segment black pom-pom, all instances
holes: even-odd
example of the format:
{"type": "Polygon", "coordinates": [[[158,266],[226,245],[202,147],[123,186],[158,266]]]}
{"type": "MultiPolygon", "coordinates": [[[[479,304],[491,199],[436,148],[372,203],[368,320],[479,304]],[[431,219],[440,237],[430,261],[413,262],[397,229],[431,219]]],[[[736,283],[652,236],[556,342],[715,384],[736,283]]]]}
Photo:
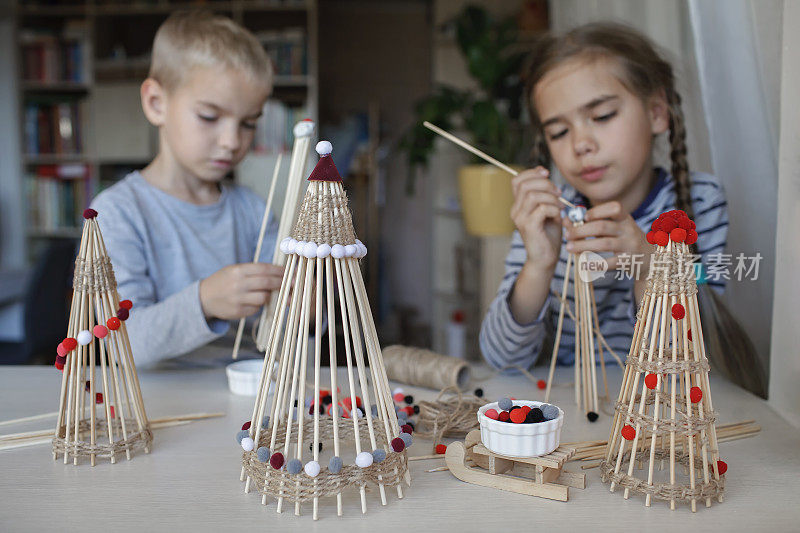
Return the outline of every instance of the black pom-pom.
{"type": "MultiPolygon", "coordinates": [[[[325,414],[325,410],[324,406],[320,404],[317,409],[320,415],[324,415],[325,414]]],[[[312,405],[309,409],[309,415],[313,415],[314,413],[314,405],[312,405]]]]}
{"type": "Polygon", "coordinates": [[[474,395],[477,397],[483,397],[484,392],[482,388],[477,388],[476,390],[475,388],[474,395]]]}
{"type": "Polygon", "coordinates": [[[332,396],[330,395],[326,395],[322,397],[322,404],[324,405],[328,405],[332,403],[332,396]]]}
{"type": "Polygon", "coordinates": [[[525,423],[538,423],[544,421],[544,416],[540,408],[534,407],[529,412],[526,418],[525,423]]]}
{"type": "Polygon", "coordinates": [[[414,404],[413,409],[414,414],[419,414],[420,410],[419,406],[414,404]]]}
{"type": "MultiPolygon", "coordinates": [[[[318,444],[319,452],[322,452],[323,448],[323,446],[322,442],[319,442],[318,444]]],[[[313,452],[313,443],[309,443],[309,451],[312,452],[313,452]]]]}
{"type": "Polygon", "coordinates": [[[517,405],[514,405],[509,409],[509,413],[517,409],[521,409],[521,406],[517,405]]]}
{"type": "Polygon", "coordinates": [[[415,429],[415,425],[411,421],[407,421],[405,424],[410,426],[412,429],[413,430],[415,429]]]}
{"type": "Polygon", "coordinates": [[[405,403],[409,405],[413,404],[414,398],[413,400],[413,396],[409,395],[406,395],[404,398],[405,403]]]}
{"type": "Polygon", "coordinates": [[[298,401],[296,398],[294,401],[294,407],[297,407],[298,403],[298,401]]]}
{"type": "Polygon", "coordinates": [[[595,422],[598,418],[599,415],[595,412],[591,411],[587,413],[587,417],[590,422],[595,422]]]}

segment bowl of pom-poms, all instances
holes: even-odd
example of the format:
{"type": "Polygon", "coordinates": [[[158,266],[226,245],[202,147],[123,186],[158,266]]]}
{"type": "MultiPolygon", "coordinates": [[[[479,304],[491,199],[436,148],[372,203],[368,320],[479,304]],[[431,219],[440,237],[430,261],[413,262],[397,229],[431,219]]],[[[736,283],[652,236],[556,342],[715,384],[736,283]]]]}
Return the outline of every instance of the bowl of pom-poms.
{"type": "MultiPolygon", "coordinates": [[[[226,373],[230,391],[236,395],[253,396],[257,395],[264,363],[262,359],[246,359],[229,364],[226,368],[226,373]]],[[[272,394],[274,387],[274,376],[277,372],[278,363],[276,361],[273,377],[268,394],[272,394]]]]}
{"type": "Polygon", "coordinates": [[[492,452],[502,455],[516,457],[535,457],[549,454],[559,446],[560,434],[564,419],[564,412],[554,405],[536,401],[514,400],[505,397],[497,402],[486,404],[477,411],[483,445],[492,452]]]}

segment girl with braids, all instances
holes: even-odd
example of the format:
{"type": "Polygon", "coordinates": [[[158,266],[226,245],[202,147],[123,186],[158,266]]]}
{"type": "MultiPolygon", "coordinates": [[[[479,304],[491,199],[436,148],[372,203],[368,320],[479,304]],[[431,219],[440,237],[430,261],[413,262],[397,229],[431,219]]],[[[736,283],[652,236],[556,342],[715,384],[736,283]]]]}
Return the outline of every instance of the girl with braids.
{"type": "MultiPolygon", "coordinates": [[[[712,175],[689,171],[681,99],[676,90],[672,67],[658,54],[648,39],[626,26],[598,22],[577,28],[560,37],[547,35],[534,46],[526,92],[534,134],[533,161],[539,166],[521,173],[512,181],[515,201],[510,212],[516,227],[500,288],[481,326],[480,343],[485,359],[495,367],[531,367],[537,360],[548,336],[552,336],[568,254],[588,251],[608,255],[609,273],[593,282],[601,332],[618,355],[627,353],[632,339],[636,308],[645,290],[652,248],[644,236],[659,213],[680,208],[695,221],[699,237],[696,251],[707,266],[710,256],[724,252],[729,219],[723,189],[712,175]],[[652,153],[656,135],[668,132],[671,164],[669,169],[654,167],[652,153]],[[584,225],[575,227],[563,216],[558,196],[588,207],[584,225]],[[614,272],[624,258],[639,257],[640,269],[633,279],[614,272]],[[548,177],[553,164],[567,183],[561,191],[548,177]]],[[[752,354],[719,357],[713,340],[709,344],[709,357],[716,357],[717,365],[754,391],[763,393],[763,382],[752,354]]],[[[708,279],[701,290],[701,304],[714,319],[730,319],[713,293],[724,291],[725,279],[708,279]]],[[[558,357],[559,364],[574,363],[574,322],[566,315],[558,357]]],[[[708,334],[711,339],[726,338],[722,335],[708,334]]],[[[573,302],[570,284],[568,299],[573,302]]]]}

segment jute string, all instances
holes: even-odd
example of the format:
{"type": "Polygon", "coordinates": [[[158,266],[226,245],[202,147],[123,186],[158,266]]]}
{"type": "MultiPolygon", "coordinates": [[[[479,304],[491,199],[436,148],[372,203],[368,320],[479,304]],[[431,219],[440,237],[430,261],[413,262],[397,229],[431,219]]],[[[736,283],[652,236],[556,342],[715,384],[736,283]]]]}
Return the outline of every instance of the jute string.
{"type": "MultiPolygon", "coordinates": [[[[281,497],[292,502],[305,502],[316,498],[336,495],[349,486],[361,487],[370,483],[390,487],[400,484],[408,468],[406,451],[399,453],[392,451],[382,424],[374,424],[375,438],[387,453],[386,459],[367,468],[362,468],[355,465],[344,465],[339,473],[334,474],[324,467],[316,477],[312,478],[301,472],[297,474],[288,474],[285,469],[276,470],[269,465],[258,460],[257,453],[258,446],[269,446],[271,431],[266,429],[260,433],[258,445],[254,451],[243,452],[242,463],[248,476],[252,478],[259,492],[276,498],[281,497]]],[[[319,423],[320,441],[333,442],[333,419],[320,419],[319,423]]],[[[352,423],[339,424],[339,441],[354,441],[354,431],[352,423]]],[[[304,430],[303,449],[313,441],[313,419],[303,421],[304,430]]],[[[285,423],[281,423],[277,428],[277,442],[284,442],[286,433],[285,423]]],[[[362,418],[358,420],[360,435],[365,438],[368,433],[367,420],[362,418]]],[[[286,460],[293,458],[291,453],[286,460]]]]}
{"type": "MultiPolygon", "coordinates": [[[[599,465],[602,481],[607,482],[611,481],[625,488],[644,494],[649,494],[658,499],[664,500],[691,501],[703,500],[717,497],[724,492],[724,475],[719,476],[719,481],[712,478],[706,483],[697,482],[693,490],[690,486],[682,485],[673,485],[669,483],[657,483],[649,484],[645,481],[628,475],[621,470],[615,474],[613,461],[609,462],[602,460],[599,465]]],[[[669,460],[669,450],[655,449],[655,460],[669,460]]],[[[690,463],[688,454],[682,454],[675,459],[682,465],[689,467],[690,463]]],[[[703,466],[702,459],[695,457],[694,466],[695,470],[702,470],[703,466]]],[[[630,459],[630,450],[623,455],[623,464],[630,459]]]]}
{"type": "Polygon", "coordinates": [[[75,268],[73,280],[73,287],[76,292],[103,292],[116,290],[117,285],[110,259],[106,256],[98,258],[86,259],[78,257],[75,262],[75,268]]]}
{"type": "Polygon", "coordinates": [[[328,182],[316,183],[312,182],[309,186],[304,197],[297,221],[291,234],[293,238],[299,241],[313,242],[319,244],[326,243],[330,245],[339,244],[343,245],[354,244],[356,238],[346,195],[340,183],[332,186],[328,182]]]}
{"type": "Polygon", "coordinates": [[[385,368],[389,379],[412,385],[442,390],[447,389],[463,389],[470,382],[470,371],[469,364],[462,359],[455,357],[436,353],[426,349],[396,345],[385,347],[382,352],[385,368]]]}
{"type": "MultiPolygon", "coordinates": [[[[653,259],[654,268],[651,269],[652,277],[648,281],[645,292],[652,297],[656,297],[665,295],[676,296],[683,294],[690,297],[698,293],[693,265],[688,254],[673,250],[669,252],[664,251],[656,252],[653,259]]],[[[640,306],[636,319],[641,319],[643,306],[640,306]]]]}
{"type": "MultiPolygon", "coordinates": [[[[131,452],[148,447],[152,443],[153,437],[149,424],[140,431],[129,431],[127,439],[120,439],[111,443],[90,445],[86,440],[91,429],[91,421],[84,419],[79,423],[79,438],[78,442],[73,441],[75,435],[71,435],[69,441],[65,441],[63,427],[59,435],[53,438],[52,443],[53,451],[60,454],[67,453],[74,456],[87,457],[94,455],[98,457],[110,457],[130,450],[131,452]]],[[[98,419],[95,425],[96,436],[107,436],[107,421],[103,419],[98,419]]],[[[116,434],[122,436],[120,419],[114,419],[111,424],[116,434]]],[[[126,420],[126,428],[138,427],[135,420],[126,420]]]]}
{"type": "Polygon", "coordinates": [[[478,425],[477,412],[480,407],[487,403],[485,399],[463,395],[457,387],[450,387],[442,390],[434,401],[423,401],[418,404],[420,409],[418,420],[418,426],[415,430],[415,434],[420,437],[432,440],[434,446],[442,441],[443,437],[462,437],[478,425]]]}

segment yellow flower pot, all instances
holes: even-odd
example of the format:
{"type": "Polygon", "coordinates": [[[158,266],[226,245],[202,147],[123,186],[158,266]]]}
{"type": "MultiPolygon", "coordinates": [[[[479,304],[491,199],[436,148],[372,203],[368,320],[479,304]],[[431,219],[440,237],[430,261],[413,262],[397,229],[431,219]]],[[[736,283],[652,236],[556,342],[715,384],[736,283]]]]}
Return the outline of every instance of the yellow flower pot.
{"type": "MultiPolygon", "coordinates": [[[[493,236],[510,234],[515,228],[510,216],[510,210],[514,200],[511,183],[513,176],[502,170],[491,165],[469,165],[459,168],[459,185],[463,219],[468,233],[477,236],[493,236]]],[[[522,170],[517,166],[514,170],[522,170]]]]}

